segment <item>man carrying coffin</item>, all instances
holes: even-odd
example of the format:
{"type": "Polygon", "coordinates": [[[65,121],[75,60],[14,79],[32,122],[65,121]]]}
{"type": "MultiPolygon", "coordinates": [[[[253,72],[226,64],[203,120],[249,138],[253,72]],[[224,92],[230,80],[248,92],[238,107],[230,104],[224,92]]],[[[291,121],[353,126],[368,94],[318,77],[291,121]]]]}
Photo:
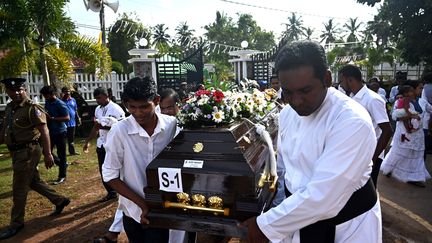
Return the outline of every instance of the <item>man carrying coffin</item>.
{"type": "Polygon", "coordinates": [[[376,145],[375,133],[369,114],[362,106],[337,90],[326,87],[326,82],[332,79],[328,67],[324,50],[319,44],[307,41],[293,43],[284,47],[276,57],[276,70],[281,84],[283,97],[287,105],[281,112],[279,120],[278,147],[278,163],[282,163],[285,168],[284,183],[278,188],[285,191],[286,197],[279,205],[256,217],[247,220],[241,225],[248,228],[248,242],[318,242],[381,242],[381,213],[374,186],[370,178],[372,159],[376,145]]]}

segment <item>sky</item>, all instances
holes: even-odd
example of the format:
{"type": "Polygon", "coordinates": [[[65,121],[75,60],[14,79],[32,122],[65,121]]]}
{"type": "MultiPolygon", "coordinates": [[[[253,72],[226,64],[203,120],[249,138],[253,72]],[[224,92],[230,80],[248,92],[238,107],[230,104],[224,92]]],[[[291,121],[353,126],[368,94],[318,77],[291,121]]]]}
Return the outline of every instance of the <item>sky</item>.
{"type": "MultiPolygon", "coordinates": [[[[296,12],[296,16],[301,16],[305,27],[310,27],[314,28],[314,37],[318,38],[324,28],[323,23],[328,21],[328,19],[333,18],[340,28],[352,18],[358,17],[358,20],[364,23],[363,28],[367,21],[373,20],[373,16],[377,13],[378,6],[372,7],[360,4],[353,0],[243,0],[123,0],[119,0],[119,7],[116,14],[110,8],[105,8],[105,20],[107,28],[115,22],[120,14],[134,12],[145,26],[151,27],[162,23],[169,27],[168,32],[171,36],[175,36],[175,28],[181,22],[187,22],[190,27],[195,30],[195,35],[199,36],[205,33],[204,26],[213,23],[216,17],[216,11],[220,11],[225,13],[236,21],[239,13],[246,13],[251,14],[261,28],[267,31],[273,31],[276,37],[279,38],[292,12],[296,12]],[[254,7],[232,3],[235,2],[258,6],[254,7]]],[[[81,26],[84,24],[95,28],[99,28],[99,14],[90,10],[86,11],[83,0],[70,0],[65,9],[66,14],[75,22],[81,26]]],[[[91,28],[77,27],[80,34],[96,38],[98,37],[99,31],[91,28]]]]}

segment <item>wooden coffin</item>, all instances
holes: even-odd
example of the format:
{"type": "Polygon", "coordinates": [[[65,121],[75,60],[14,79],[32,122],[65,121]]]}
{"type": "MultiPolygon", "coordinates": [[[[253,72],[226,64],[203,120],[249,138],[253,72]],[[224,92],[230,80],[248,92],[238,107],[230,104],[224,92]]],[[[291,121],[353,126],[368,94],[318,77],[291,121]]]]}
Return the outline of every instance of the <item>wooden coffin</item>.
{"type": "MultiPolygon", "coordinates": [[[[238,223],[257,215],[268,208],[274,195],[275,182],[269,178],[263,186],[258,185],[269,151],[267,146],[260,138],[251,122],[246,120],[224,128],[206,128],[190,130],[184,129],[176,137],[148,166],[146,172],[148,185],[144,190],[147,203],[150,208],[149,219],[152,227],[167,228],[229,236],[242,236],[245,232],[237,227],[238,223]],[[273,188],[269,189],[273,183],[273,188]]],[[[273,138],[277,135],[277,127],[272,119],[267,119],[267,129],[273,138]]]]}

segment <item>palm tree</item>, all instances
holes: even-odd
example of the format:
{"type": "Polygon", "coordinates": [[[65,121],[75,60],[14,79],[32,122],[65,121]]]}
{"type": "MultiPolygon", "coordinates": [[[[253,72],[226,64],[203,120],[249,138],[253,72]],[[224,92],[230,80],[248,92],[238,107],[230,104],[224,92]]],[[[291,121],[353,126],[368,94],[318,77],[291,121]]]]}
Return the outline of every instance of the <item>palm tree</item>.
{"type": "Polygon", "coordinates": [[[158,24],[152,29],[154,29],[153,38],[153,43],[162,53],[166,51],[168,49],[170,40],[170,35],[166,33],[168,31],[168,27],[165,27],[165,24],[158,24]]]}
{"type": "Polygon", "coordinates": [[[357,42],[359,39],[357,35],[358,30],[362,24],[361,22],[359,23],[357,23],[357,19],[359,18],[355,17],[357,18],[351,18],[349,19],[349,23],[344,24],[344,26],[349,33],[349,34],[346,41],[349,42],[357,42]]]}
{"type": "Polygon", "coordinates": [[[303,34],[304,36],[303,30],[304,32],[303,22],[301,19],[301,17],[297,17],[295,13],[292,13],[291,17],[288,17],[288,23],[285,24],[286,28],[284,32],[282,33],[282,37],[285,41],[286,42],[290,42],[298,40],[303,34]]]}
{"type": "MultiPolygon", "coordinates": [[[[45,45],[43,55],[46,62],[46,66],[49,71],[48,75],[56,77],[56,81],[64,84],[69,81],[73,65],[71,59],[78,58],[86,63],[93,69],[99,68],[99,78],[110,72],[111,63],[111,59],[107,48],[99,44],[96,40],[86,37],[80,36],[73,34],[64,37],[61,42],[57,43],[52,42],[45,45]],[[102,57],[104,57],[104,61],[101,62],[102,57]]],[[[24,38],[25,45],[19,45],[11,46],[8,53],[4,58],[0,60],[0,73],[6,76],[18,75],[22,72],[40,72],[40,51],[38,44],[27,38],[24,38]]]]}
{"type": "Polygon", "coordinates": [[[311,40],[312,34],[313,36],[314,29],[309,27],[308,26],[305,30],[304,28],[304,36],[305,36],[307,40],[311,40]]]}
{"type": "Polygon", "coordinates": [[[182,46],[185,45],[187,45],[188,40],[193,36],[193,33],[195,30],[189,28],[187,22],[181,22],[176,28],[177,43],[182,46]]]}
{"type": "Polygon", "coordinates": [[[333,19],[328,19],[330,20],[326,23],[324,23],[324,27],[325,29],[320,36],[320,38],[322,38],[320,42],[322,43],[324,40],[326,45],[333,42],[336,41],[337,37],[336,36],[339,32],[339,31],[334,23],[333,25],[333,19]]]}

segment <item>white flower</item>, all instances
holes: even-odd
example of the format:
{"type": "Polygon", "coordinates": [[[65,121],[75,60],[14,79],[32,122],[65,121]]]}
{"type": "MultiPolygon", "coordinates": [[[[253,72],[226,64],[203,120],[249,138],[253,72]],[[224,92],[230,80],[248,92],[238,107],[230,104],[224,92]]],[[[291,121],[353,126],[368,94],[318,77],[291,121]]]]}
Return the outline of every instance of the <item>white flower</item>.
{"type": "Polygon", "coordinates": [[[204,94],[201,98],[201,99],[198,100],[197,105],[198,105],[200,106],[205,104],[208,103],[209,99],[209,97],[205,95],[204,94]]]}
{"type": "Polygon", "coordinates": [[[218,112],[214,112],[212,113],[213,121],[216,121],[214,122],[218,123],[222,122],[225,117],[224,112],[222,111],[216,111],[218,112]]]}

